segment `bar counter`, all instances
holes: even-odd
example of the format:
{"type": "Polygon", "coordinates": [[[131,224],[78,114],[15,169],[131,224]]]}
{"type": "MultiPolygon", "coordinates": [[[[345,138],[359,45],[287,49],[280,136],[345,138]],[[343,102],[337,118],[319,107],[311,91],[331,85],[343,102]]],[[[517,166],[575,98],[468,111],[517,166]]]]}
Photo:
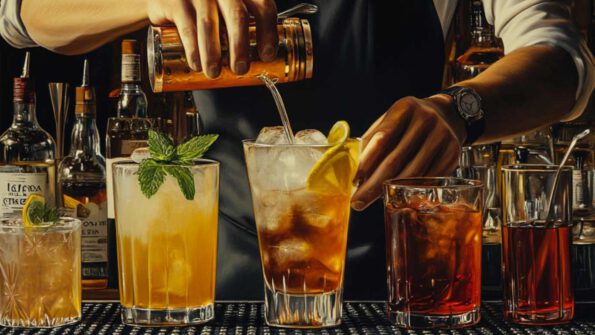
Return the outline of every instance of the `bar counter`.
{"type": "Polygon", "coordinates": [[[215,319],[205,325],[179,328],[141,328],[126,326],[121,323],[118,302],[113,302],[84,302],[83,307],[83,319],[81,323],[72,326],[50,329],[24,329],[0,328],[0,335],[27,334],[79,334],[86,335],[153,334],[157,335],[166,334],[425,334],[517,334],[572,334],[591,335],[595,334],[595,302],[577,302],[575,318],[570,324],[557,326],[541,327],[529,327],[517,325],[503,319],[502,310],[502,303],[489,301],[482,304],[481,321],[476,327],[452,330],[405,330],[390,324],[386,317],[386,304],[382,302],[364,302],[354,301],[345,303],[342,324],[337,327],[317,330],[272,328],[266,325],[263,318],[263,302],[234,302],[228,301],[216,303],[215,319]]]}

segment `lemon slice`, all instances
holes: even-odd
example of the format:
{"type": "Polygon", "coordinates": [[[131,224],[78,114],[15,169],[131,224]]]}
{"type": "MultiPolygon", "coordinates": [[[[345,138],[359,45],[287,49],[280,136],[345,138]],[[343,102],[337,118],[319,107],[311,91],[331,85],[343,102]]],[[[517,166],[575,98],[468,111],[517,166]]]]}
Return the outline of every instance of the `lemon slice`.
{"type": "Polygon", "coordinates": [[[80,205],[82,205],[82,202],[81,202],[76,199],[65,194],[64,193],[63,198],[64,207],[71,209],[75,209],[80,205]]]}
{"type": "Polygon", "coordinates": [[[347,122],[342,120],[335,123],[331,129],[327,138],[327,143],[333,145],[337,145],[341,144],[346,141],[349,137],[350,133],[350,128],[347,122]]]}
{"type": "Polygon", "coordinates": [[[45,205],[45,199],[42,195],[38,194],[31,194],[27,199],[25,204],[22,210],[22,219],[24,227],[30,227],[34,225],[33,220],[31,214],[37,211],[45,205]]]}
{"type": "Polygon", "coordinates": [[[327,138],[329,144],[335,145],[326,151],[322,157],[315,163],[308,176],[306,183],[307,189],[318,192],[327,193],[336,193],[351,194],[352,183],[357,167],[357,157],[359,153],[359,142],[353,139],[349,139],[350,128],[347,122],[343,121],[338,121],[331,129],[327,138]]]}

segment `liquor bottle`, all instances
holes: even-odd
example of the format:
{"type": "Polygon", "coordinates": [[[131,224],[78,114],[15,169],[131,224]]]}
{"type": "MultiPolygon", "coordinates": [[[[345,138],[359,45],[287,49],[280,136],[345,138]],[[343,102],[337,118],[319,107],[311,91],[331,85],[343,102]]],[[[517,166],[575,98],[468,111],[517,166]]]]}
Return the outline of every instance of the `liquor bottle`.
{"type": "Polygon", "coordinates": [[[14,113],[12,125],[0,136],[0,217],[20,216],[22,209],[28,196],[33,193],[42,194],[46,199],[46,203],[55,204],[55,143],[51,135],[39,126],[36,116],[36,98],[33,79],[29,78],[30,53],[26,52],[22,75],[14,79],[13,99],[14,113]]]}
{"type": "Polygon", "coordinates": [[[72,130],[70,153],[61,161],[58,171],[58,185],[63,204],[70,216],[80,219],[82,223],[81,253],[82,265],[82,289],[103,289],[107,287],[108,270],[107,213],[107,201],[105,159],[96,150],[97,146],[96,103],[94,90],[90,85],[88,63],[86,59],[84,65],[82,86],[76,88],[75,123],[72,130]]]}
{"type": "Polygon", "coordinates": [[[190,139],[195,136],[202,134],[204,127],[203,120],[196,106],[192,92],[188,91],[186,92],[179,92],[173,93],[173,113],[175,129],[172,135],[176,143],[182,143],[190,139]]]}
{"type": "Polygon", "coordinates": [[[493,27],[486,22],[482,2],[478,0],[474,0],[470,2],[470,30],[471,36],[470,47],[461,55],[457,59],[455,63],[454,76],[455,83],[461,81],[475,77],[504,56],[503,50],[494,35],[493,27]]]}
{"type": "Polygon", "coordinates": [[[140,85],[141,80],[140,57],[138,45],[135,40],[123,40],[121,45],[122,49],[121,74],[122,83],[117,104],[117,115],[108,119],[106,135],[106,159],[108,210],[107,216],[109,236],[108,240],[110,260],[110,287],[117,287],[117,267],[115,247],[115,222],[114,199],[112,177],[112,164],[118,161],[127,160],[135,149],[147,146],[148,130],[159,127],[159,120],[147,117],[147,98],[140,85]]]}

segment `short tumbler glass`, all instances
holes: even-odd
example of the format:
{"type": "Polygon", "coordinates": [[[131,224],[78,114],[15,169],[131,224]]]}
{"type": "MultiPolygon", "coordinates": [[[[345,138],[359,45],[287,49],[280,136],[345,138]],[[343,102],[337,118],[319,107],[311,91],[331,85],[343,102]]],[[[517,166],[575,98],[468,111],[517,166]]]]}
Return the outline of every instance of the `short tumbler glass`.
{"type": "Polygon", "coordinates": [[[20,219],[5,219],[0,221],[0,325],[8,327],[49,328],[72,324],[81,320],[81,223],[78,219],[62,218],[57,223],[47,226],[24,227],[20,219]]]}
{"type": "Polygon", "coordinates": [[[571,196],[572,172],[571,167],[562,169],[553,199],[552,219],[547,220],[550,193],[554,184],[557,166],[551,165],[517,165],[503,167],[503,254],[504,286],[504,315],[513,321],[521,324],[536,325],[548,325],[569,322],[574,315],[574,301],[571,271],[572,209],[571,196]]]}
{"type": "Polygon", "coordinates": [[[179,326],[205,323],[214,317],[214,304],[216,268],[219,181],[219,162],[207,160],[196,160],[192,166],[181,166],[190,169],[194,181],[195,195],[193,200],[186,199],[175,178],[168,174],[163,183],[152,197],[148,198],[141,192],[137,172],[140,164],[132,162],[115,163],[113,168],[115,199],[115,205],[121,312],[122,319],[125,324],[148,326],[179,326]]]}
{"type": "Polygon", "coordinates": [[[479,181],[453,178],[414,178],[390,180],[384,183],[384,192],[388,285],[388,309],[389,319],[399,327],[410,328],[457,328],[476,324],[480,319],[483,186],[479,181]]]}

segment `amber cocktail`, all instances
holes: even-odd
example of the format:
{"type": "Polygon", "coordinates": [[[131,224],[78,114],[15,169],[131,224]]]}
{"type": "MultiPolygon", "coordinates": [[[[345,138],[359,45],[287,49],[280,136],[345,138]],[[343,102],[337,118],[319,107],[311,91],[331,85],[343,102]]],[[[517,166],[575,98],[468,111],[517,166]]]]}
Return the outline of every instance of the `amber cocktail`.
{"type": "Polygon", "coordinates": [[[399,326],[409,328],[454,328],[472,325],[478,322],[480,317],[482,217],[482,186],[478,181],[450,178],[422,178],[387,181],[385,185],[385,215],[389,301],[388,302],[390,320],[399,326]]]}
{"type": "Polygon", "coordinates": [[[287,144],[271,145],[245,141],[244,147],[251,188],[265,283],[266,320],[270,325],[290,327],[321,327],[337,325],[340,321],[341,311],[343,279],[351,196],[353,189],[352,180],[356,169],[359,152],[359,141],[349,139],[343,147],[329,145],[287,144]]]}
{"type": "Polygon", "coordinates": [[[23,227],[21,219],[6,219],[0,221],[0,326],[50,328],[79,322],[81,318],[81,222],[75,219],[63,218],[57,222],[46,226],[23,227]]]}

